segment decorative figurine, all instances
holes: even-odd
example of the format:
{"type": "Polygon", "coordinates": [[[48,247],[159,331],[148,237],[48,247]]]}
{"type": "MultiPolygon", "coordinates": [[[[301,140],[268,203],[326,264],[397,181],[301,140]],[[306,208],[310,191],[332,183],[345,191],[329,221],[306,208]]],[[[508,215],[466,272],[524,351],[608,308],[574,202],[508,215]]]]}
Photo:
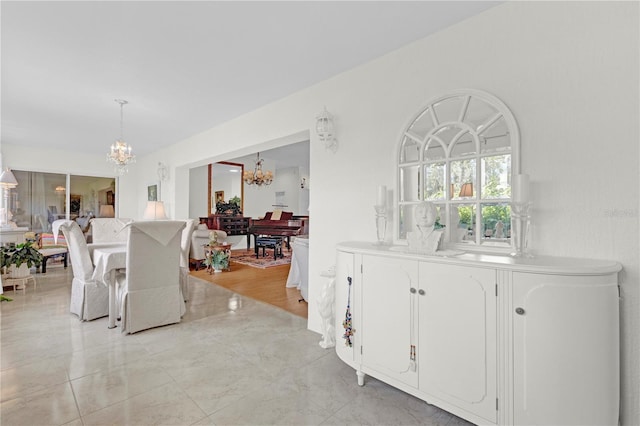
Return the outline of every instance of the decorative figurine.
{"type": "Polygon", "coordinates": [[[498,220],[495,227],[494,232],[495,239],[496,238],[504,238],[504,223],[500,220],[498,220]]]}
{"type": "Polygon", "coordinates": [[[418,245],[415,250],[416,252],[421,253],[428,254],[436,252],[440,243],[442,236],[442,231],[434,229],[435,222],[437,217],[437,208],[433,203],[425,201],[415,207],[414,216],[416,226],[420,233],[416,242],[414,237],[410,242],[418,245]]]}

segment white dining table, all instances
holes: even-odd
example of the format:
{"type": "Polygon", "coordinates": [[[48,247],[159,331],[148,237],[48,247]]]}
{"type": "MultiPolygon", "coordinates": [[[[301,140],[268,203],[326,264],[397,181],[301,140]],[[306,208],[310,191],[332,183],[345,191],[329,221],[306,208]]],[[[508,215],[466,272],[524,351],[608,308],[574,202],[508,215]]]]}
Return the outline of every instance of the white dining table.
{"type": "Polygon", "coordinates": [[[117,285],[116,274],[117,270],[126,268],[126,253],[127,247],[125,243],[121,245],[99,248],[95,248],[93,251],[94,272],[92,278],[96,282],[107,286],[109,290],[109,313],[108,328],[116,328],[117,311],[117,285]]]}

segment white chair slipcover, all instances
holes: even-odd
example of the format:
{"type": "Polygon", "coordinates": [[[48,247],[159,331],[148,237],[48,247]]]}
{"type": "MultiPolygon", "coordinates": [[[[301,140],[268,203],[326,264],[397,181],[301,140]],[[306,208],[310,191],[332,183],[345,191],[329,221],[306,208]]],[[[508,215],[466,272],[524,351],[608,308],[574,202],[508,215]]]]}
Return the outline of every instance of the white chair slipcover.
{"type": "Polygon", "coordinates": [[[191,243],[191,239],[195,226],[195,219],[187,219],[185,222],[185,228],[182,230],[180,246],[181,244],[180,269],[180,284],[183,297],[186,302],[188,299],[188,288],[187,288],[189,272],[189,258],[191,243]]]}
{"type": "Polygon", "coordinates": [[[205,258],[205,251],[203,245],[210,243],[210,233],[214,231],[217,235],[217,239],[218,243],[223,243],[227,237],[227,232],[220,230],[212,230],[208,229],[206,224],[198,224],[192,234],[191,240],[190,257],[193,259],[203,261],[205,258]]]}
{"type": "Polygon", "coordinates": [[[184,221],[140,221],[128,224],[129,234],[127,246],[126,281],[122,289],[121,316],[123,333],[131,333],[155,327],[179,322],[185,311],[184,299],[180,287],[180,264],[182,231],[186,225],[184,221]]]}
{"type": "Polygon", "coordinates": [[[309,276],[308,272],[309,254],[309,243],[308,236],[301,236],[295,238],[292,244],[292,248],[293,252],[292,256],[290,269],[286,284],[286,287],[296,287],[299,289],[304,300],[308,302],[308,280],[309,276]]]}
{"type": "Polygon", "coordinates": [[[108,315],[108,288],[103,285],[92,280],[93,266],[84,235],[76,222],[69,220],[57,220],[52,223],[54,238],[57,238],[58,230],[61,230],[67,242],[69,255],[74,276],[72,282],[70,306],[70,312],[78,316],[80,320],[85,321],[103,317],[108,315]]]}
{"type": "Polygon", "coordinates": [[[94,218],[90,221],[92,240],[93,243],[127,243],[128,232],[124,229],[128,223],[132,222],[132,219],[118,218],[94,218]]]}

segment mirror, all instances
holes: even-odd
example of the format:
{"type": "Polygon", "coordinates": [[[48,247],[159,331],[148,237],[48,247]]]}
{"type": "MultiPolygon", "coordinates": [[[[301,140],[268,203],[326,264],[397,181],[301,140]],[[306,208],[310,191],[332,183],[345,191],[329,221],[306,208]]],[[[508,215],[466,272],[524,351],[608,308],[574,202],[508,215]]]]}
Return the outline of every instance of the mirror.
{"type": "Polygon", "coordinates": [[[426,201],[433,203],[438,209],[437,228],[444,229],[444,242],[451,245],[510,247],[510,230],[511,176],[519,173],[519,133],[517,123],[507,106],[494,96],[477,90],[460,90],[433,98],[418,113],[413,120],[405,129],[399,144],[397,163],[397,191],[398,225],[395,236],[400,240],[406,240],[409,232],[417,232],[415,214],[416,207],[426,201]]]}
{"type": "Polygon", "coordinates": [[[244,165],[240,163],[222,162],[209,164],[208,171],[208,210],[209,214],[217,214],[217,209],[216,205],[219,203],[227,204],[234,203],[239,206],[240,212],[244,212],[244,188],[242,179],[244,170],[244,165]]]}

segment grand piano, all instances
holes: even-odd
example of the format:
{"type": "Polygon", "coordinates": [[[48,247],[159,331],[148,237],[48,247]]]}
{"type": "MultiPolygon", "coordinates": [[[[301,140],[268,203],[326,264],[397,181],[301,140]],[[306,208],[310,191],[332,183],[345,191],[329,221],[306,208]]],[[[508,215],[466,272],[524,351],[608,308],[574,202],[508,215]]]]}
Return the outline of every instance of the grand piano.
{"type": "Polygon", "coordinates": [[[263,219],[252,220],[247,233],[254,236],[254,245],[256,237],[262,235],[270,236],[285,237],[287,241],[287,247],[290,248],[290,236],[308,235],[308,228],[309,216],[294,216],[292,212],[280,212],[276,211],[266,213],[263,219]]]}

